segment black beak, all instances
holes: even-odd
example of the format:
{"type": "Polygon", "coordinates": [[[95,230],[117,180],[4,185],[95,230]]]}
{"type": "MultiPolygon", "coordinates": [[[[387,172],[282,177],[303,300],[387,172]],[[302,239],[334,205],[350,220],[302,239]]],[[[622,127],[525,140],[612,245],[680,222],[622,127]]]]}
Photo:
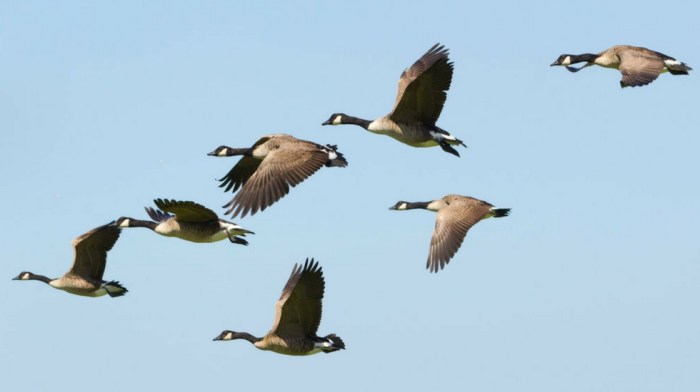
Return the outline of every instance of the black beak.
{"type": "Polygon", "coordinates": [[[223,339],[219,336],[216,337],[212,340],[215,341],[219,341],[223,339]]]}
{"type": "Polygon", "coordinates": [[[550,65],[550,66],[554,66],[561,65],[557,62],[559,61],[556,61],[551,64],[550,65]]]}
{"type": "Polygon", "coordinates": [[[216,152],[214,151],[207,153],[208,156],[217,156],[216,152]]]}
{"type": "Polygon", "coordinates": [[[13,280],[20,280],[20,276],[18,276],[13,278],[11,279],[13,280]]]}

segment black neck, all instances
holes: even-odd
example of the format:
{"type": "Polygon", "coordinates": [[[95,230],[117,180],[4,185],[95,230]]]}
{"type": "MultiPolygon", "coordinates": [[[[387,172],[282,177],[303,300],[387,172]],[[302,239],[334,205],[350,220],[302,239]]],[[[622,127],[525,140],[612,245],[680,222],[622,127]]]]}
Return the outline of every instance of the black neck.
{"type": "Polygon", "coordinates": [[[239,155],[251,156],[253,149],[254,148],[228,148],[225,156],[241,156],[239,155]]]}
{"type": "Polygon", "coordinates": [[[232,335],[232,339],[243,339],[248,341],[253,344],[262,340],[262,339],[245,332],[234,332],[232,335]]]}
{"type": "Polygon", "coordinates": [[[573,64],[583,62],[593,63],[598,56],[599,55],[595,54],[585,53],[587,54],[576,55],[572,55],[570,56],[571,60],[571,64],[573,64]]]}
{"type": "Polygon", "coordinates": [[[158,224],[158,223],[152,221],[138,220],[130,218],[126,218],[129,219],[129,223],[128,227],[143,227],[148,228],[152,230],[156,230],[155,229],[158,224]]]}
{"type": "Polygon", "coordinates": [[[406,205],[406,209],[427,209],[427,208],[430,203],[431,202],[407,202],[406,205]]]}
{"type": "Polygon", "coordinates": [[[343,124],[352,124],[360,126],[364,128],[364,129],[368,129],[369,125],[370,125],[371,121],[351,116],[343,116],[342,121],[343,124]]]}
{"type": "Polygon", "coordinates": [[[41,281],[47,284],[49,284],[53,279],[46,277],[46,276],[34,274],[32,273],[29,278],[29,280],[36,280],[41,281]]]}

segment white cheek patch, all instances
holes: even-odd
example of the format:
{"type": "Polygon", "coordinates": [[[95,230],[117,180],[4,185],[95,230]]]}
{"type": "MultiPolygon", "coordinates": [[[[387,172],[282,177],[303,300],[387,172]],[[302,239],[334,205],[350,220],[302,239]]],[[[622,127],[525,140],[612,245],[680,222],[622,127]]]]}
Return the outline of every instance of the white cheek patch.
{"type": "Polygon", "coordinates": [[[226,157],[228,152],[228,148],[225,148],[221,150],[218,154],[219,157],[226,157]]]}
{"type": "Polygon", "coordinates": [[[570,56],[566,56],[566,57],[561,64],[562,65],[570,65],[571,63],[571,58],[570,56]]]}
{"type": "Polygon", "coordinates": [[[341,125],[342,123],[342,116],[339,115],[334,118],[332,122],[332,125],[341,125]]]}
{"type": "Polygon", "coordinates": [[[681,62],[676,60],[664,60],[664,63],[667,65],[681,65],[681,62]]]}
{"type": "Polygon", "coordinates": [[[124,227],[128,228],[129,226],[130,220],[128,219],[126,219],[122,221],[119,225],[119,227],[125,228],[124,227]]]}
{"type": "Polygon", "coordinates": [[[333,160],[337,158],[337,154],[333,151],[332,150],[328,152],[328,156],[329,160],[333,160]]]}

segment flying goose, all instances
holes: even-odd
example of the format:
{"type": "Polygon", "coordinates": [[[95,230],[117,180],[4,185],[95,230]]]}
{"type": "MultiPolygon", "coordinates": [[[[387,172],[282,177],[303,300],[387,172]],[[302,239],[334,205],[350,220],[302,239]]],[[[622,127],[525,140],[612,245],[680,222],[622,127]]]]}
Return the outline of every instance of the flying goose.
{"type": "Polygon", "coordinates": [[[345,349],[345,345],[341,338],[333,334],[322,337],[316,335],[321,319],[322,311],[322,300],[324,293],[324,280],[321,268],[313,259],[307,259],[303,267],[295,265],[289,278],[276,305],[276,314],[274,323],[271,330],[262,338],[255,337],[248,333],[226,330],[212,340],[224,340],[245,339],[259,349],[289,355],[309,355],[321,352],[328,353],[345,349]]]}
{"type": "Polygon", "coordinates": [[[324,146],[308,141],[298,139],[286,134],[272,134],[261,137],[251,148],[233,148],[222,145],[207,155],[216,157],[243,156],[238,162],[220,181],[226,192],[230,190],[234,192],[241,188],[231,201],[223,206],[227,209],[226,214],[233,213],[232,217],[239,216],[244,217],[250,212],[253,216],[258,210],[262,211],[277,201],[289,192],[290,188],[295,186],[319,170],[322,166],[333,167],[347,167],[347,161],[342,154],[337,151],[337,146],[331,145],[324,146]]]}
{"type": "Polygon", "coordinates": [[[564,66],[571,72],[575,72],[592,65],[597,65],[608,68],[618,69],[623,75],[619,85],[623,88],[629,86],[633,87],[646,85],[652,82],[662,73],[667,71],[673,75],[687,75],[691,68],[684,63],[664,54],[645,48],[626,45],[617,45],[597,54],[588,53],[579,55],[563,54],[550,66],[564,66]],[[573,67],[569,65],[586,61],[586,64],[578,68],[573,67]]]}
{"type": "Polygon", "coordinates": [[[430,147],[439,145],[443,150],[459,157],[459,153],[450,145],[460,145],[467,147],[464,143],[436,125],[446,99],[446,93],[450,86],[453,72],[453,63],[448,60],[448,49],[438,43],[431,48],[410,67],[401,74],[398,85],[398,92],[394,106],[390,113],[372,121],[350,116],[343,113],[335,113],[321,125],[329,125],[352,124],[358,125],[371,132],[389,136],[401,142],[414,147],[430,147]]]}
{"type": "Polygon", "coordinates": [[[431,240],[429,254],[426,267],[432,272],[437,272],[445,267],[455,254],[461,245],[469,229],[481,220],[492,217],[498,218],[508,216],[510,212],[510,208],[497,209],[490,203],[467,196],[455,195],[447,195],[442,198],[428,202],[413,202],[399,201],[389,209],[394,210],[425,209],[437,212],[435,228],[431,240]]]}
{"type": "Polygon", "coordinates": [[[238,237],[254,233],[226,220],[220,219],[212,210],[192,201],[180,201],[164,199],[155,199],[154,203],[159,210],[148,207],[144,208],[153,221],[139,220],[127,217],[121,217],[117,219],[116,226],[124,228],[129,227],[145,227],[163,236],[174,237],[193,242],[202,243],[216,242],[227,238],[233,243],[244,245],[249,245],[245,239],[238,237]]]}
{"type": "Polygon", "coordinates": [[[70,270],[61,277],[54,279],[24,271],[12,280],[39,280],[55,288],[76,295],[92,297],[98,297],[107,294],[111,297],[123,296],[128,290],[117,281],[111,281],[107,282],[102,279],[106,264],[107,253],[114,245],[119,237],[121,230],[112,223],[98,227],[74,239],[72,243],[74,248],[74,260],[70,270]]]}

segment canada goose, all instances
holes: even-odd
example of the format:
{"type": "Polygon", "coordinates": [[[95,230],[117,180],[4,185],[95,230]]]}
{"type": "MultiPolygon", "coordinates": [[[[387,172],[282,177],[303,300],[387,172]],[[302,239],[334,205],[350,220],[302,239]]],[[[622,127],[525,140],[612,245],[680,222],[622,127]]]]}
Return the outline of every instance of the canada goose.
{"type": "Polygon", "coordinates": [[[389,209],[394,210],[425,209],[437,212],[436,222],[430,245],[430,250],[426,267],[432,272],[438,272],[438,268],[442,270],[455,254],[461,245],[469,229],[481,220],[492,217],[500,218],[509,215],[510,208],[497,209],[490,203],[467,196],[455,195],[447,195],[442,198],[428,202],[413,202],[399,201],[389,209]]]}
{"type": "Polygon", "coordinates": [[[329,125],[352,124],[358,125],[371,132],[389,136],[401,142],[414,147],[430,147],[439,145],[443,150],[459,157],[459,153],[450,145],[460,145],[467,147],[463,142],[435,125],[442,111],[446,98],[446,92],[450,87],[453,71],[453,63],[448,60],[448,49],[437,43],[431,48],[410,67],[402,73],[399,80],[397,97],[392,111],[387,115],[371,121],[347,115],[343,113],[335,113],[321,125],[329,125]]]}
{"type": "Polygon", "coordinates": [[[579,55],[563,54],[550,66],[564,66],[571,72],[575,72],[592,65],[597,65],[608,68],[618,69],[623,75],[619,85],[623,88],[629,86],[633,87],[646,85],[652,82],[662,73],[667,71],[674,75],[687,75],[691,68],[684,63],[664,54],[645,48],[626,45],[617,45],[597,54],[588,53],[579,55]],[[586,61],[586,64],[578,68],[573,67],[569,65],[586,61]]]}
{"type": "Polygon", "coordinates": [[[193,242],[202,243],[216,242],[227,238],[233,243],[244,245],[249,245],[246,240],[236,236],[243,236],[254,233],[226,220],[221,219],[211,210],[197,203],[190,201],[180,201],[164,199],[155,199],[154,204],[161,210],[156,210],[149,207],[144,208],[153,221],[139,220],[121,216],[116,222],[117,227],[146,227],[163,236],[174,237],[193,242]]]}
{"type": "Polygon", "coordinates": [[[74,258],[72,268],[60,278],[52,279],[45,276],[34,274],[30,272],[22,272],[12,280],[39,280],[55,288],[76,295],[92,297],[98,297],[107,294],[111,297],[123,296],[128,290],[117,281],[111,281],[107,282],[102,279],[106,264],[107,253],[114,245],[119,237],[121,230],[112,223],[98,227],[74,239],[72,243],[74,248],[74,258]]]}
{"type": "Polygon", "coordinates": [[[341,338],[333,334],[322,337],[316,335],[321,319],[322,311],[322,301],[325,285],[321,267],[312,259],[307,259],[303,267],[295,265],[289,278],[276,305],[276,314],[274,323],[271,330],[262,338],[255,337],[248,333],[226,330],[212,340],[224,340],[245,339],[259,349],[289,355],[309,355],[321,352],[328,353],[345,349],[345,345],[341,338]]]}
{"type": "Polygon", "coordinates": [[[211,156],[224,157],[243,155],[238,162],[220,181],[226,192],[241,189],[232,200],[222,207],[227,208],[226,214],[232,213],[233,218],[240,214],[244,218],[249,211],[253,216],[258,210],[262,211],[288,193],[290,188],[295,186],[319,170],[322,166],[333,167],[347,167],[347,161],[334,145],[323,146],[309,141],[301,140],[285,134],[272,134],[261,137],[251,148],[234,148],[222,146],[207,154],[211,156]]]}

